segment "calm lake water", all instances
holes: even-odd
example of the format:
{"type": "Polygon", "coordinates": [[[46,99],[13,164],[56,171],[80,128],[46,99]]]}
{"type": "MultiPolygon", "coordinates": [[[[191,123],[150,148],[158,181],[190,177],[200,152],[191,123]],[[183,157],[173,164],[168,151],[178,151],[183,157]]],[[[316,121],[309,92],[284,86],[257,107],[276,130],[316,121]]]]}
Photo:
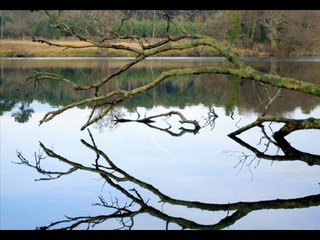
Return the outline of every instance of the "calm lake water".
{"type": "MultiPolygon", "coordinates": [[[[197,120],[201,127],[199,131],[187,131],[194,128],[189,124],[181,124],[178,117],[160,118],[151,126],[136,122],[115,123],[109,115],[89,128],[92,138],[87,130],[81,131],[91,112],[90,107],[74,108],[59,115],[50,121],[39,126],[39,122],[46,113],[89,96],[93,92],[76,92],[60,83],[49,81],[37,86],[29,85],[17,92],[15,83],[25,79],[36,71],[51,71],[73,80],[82,85],[89,84],[124,65],[129,59],[1,59],[0,102],[1,124],[0,128],[1,180],[0,229],[34,229],[70,217],[105,215],[115,213],[115,208],[92,205],[99,202],[99,195],[110,206],[138,211],[140,205],[128,206],[133,200],[107,181],[95,171],[79,170],[54,180],[34,181],[46,177],[33,168],[12,162],[19,162],[18,151],[31,163],[35,164],[35,156],[45,156],[39,142],[64,158],[93,168],[98,154],[83,142],[94,145],[106,155],[118,168],[133,177],[118,183],[123,189],[148,206],[134,217],[133,229],[182,229],[177,223],[178,216],[188,222],[187,229],[204,229],[214,225],[218,229],[320,229],[320,130],[302,130],[293,132],[286,137],[292,148],[314,155],[314,163],[310,165],[302,155],[286,159],[285,154],[272,140],[272,134],[284,125],[277,123],[264,123],[264,130],[256,127],[238,136],[246,145],[233,140],[228,134],[254,121],[265,112],[265,108],[278,90],[272,87],[234,77],[205,75],[173,78],[146,93],[135,97],[114,109],[113,114],[126,119],[136,119],[178,110],[189,120],[197,120]],[[158,210],[158,215],[147,207],[158,210]],[[160,200],[164,194],[170,198],[160,200]]],[[[142,85],[157,77],[161,71],[176,68],[208,66],[224,66],[228,64],[222,58],[163,58],[147,60],[115,78],[102,91],[107,92],[113,89],[132,89],[142,85]]],[[[247,62],[262,71],[320,84],[320,58],[247,58],[247,62]]],[[[320,98],[282,89],[280,95],[267,110],[268,115],[280,116],[292,119],[320,118],[320,98]]],[[[67,171],[72,167],[56,159],[48,157],[42,160],[41,167],[49,171],[67,171]]],[[[118,229],[125,225],[114,218],[97,225],[92,229],[118,229]]],[[[130,222],[130,217],[122,220],[130,222]]],[[[86,224],[79,229],[87,228],[86,224]]]]}

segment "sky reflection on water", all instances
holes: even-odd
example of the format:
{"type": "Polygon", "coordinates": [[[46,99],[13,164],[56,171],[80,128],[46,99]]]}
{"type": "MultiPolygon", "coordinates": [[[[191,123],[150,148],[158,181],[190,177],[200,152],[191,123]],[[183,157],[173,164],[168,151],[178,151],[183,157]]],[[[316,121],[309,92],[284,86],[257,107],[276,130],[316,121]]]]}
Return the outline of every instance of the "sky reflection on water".
{"type": "MultiPolygon", "coordinates": [[[[155,186],[168,195],[176,198],[218,203],[281,198],[294,198],[319,193],[319,166],[309,166],[301,161],[285,162],[262,161],[256,166],[257,160],[249,166],[235,167],[239,161],[236,153],[230,158],[230,151],[245,151],[242,147],[225,135],[236,129],[235,123],[242,119],[237,125],[244,125],[256,119],[256,115],[241,116],[235,115],[234,120],[224,115],[224,109],[216,108],[217,117],[214,129],[204,128],[196,135],[186,134],[177,138],[137,123],[123,124],[111,129],[105,128],[101,130],[96,126],[90,128],[98,146],[105,151],[116,164],[131,174],[155,186]]],[[[1,216],[1,229],[32,228],[60,218],[64,215],[79,215],[98,211],[89,204],[96,202],[99,194],[108,194],[110,187],[103,187],[103,183],[98,176],[83,172],[52,181],[34,182],[40,176],[34,170],[10,163],[18,160],[14,151],[19,150],[29,158],[39,149],[38,141],[42,142],[64,156],[79,162],[87,163],[94,158],[94,154],[83,149],[80,139],[88,139],[87,131],[79,131],[82,121],[90,114],[89,110],[73,109],[45,124],[38,126],[38,122],[46,111],[52,109],[47,105],[33,102],[32,107],[36,112],[26,124],[16,123],[8,112],[1,117],[1,216]]],[[[313,207],[307,210],[282,210],[262,211],[240,221],[230,228],[261,229],[306,228],[319,228],[314,219],[320,212],[320,207],[313,207]],[[254,218],[264,219],[262,224],[254,218]],[[286,221],[282,221],[285,215],[286,221]]],[[[207,109],[200,105],[178,109],[190,119],[206,114],[207,109]]],[[[310,134],[307,145],[305,138],[295,137],[295,145],[301,143],[309,149],[318,149],[319,133],[310,134]]],[[[170,110],[162,107],[156,107],[150,110],[139,108],[138,111],[150,115],[170,110]]],[[[45,166],[55,169],[59,164],[51,159],[45,166]]],[[[303,114],[297,110],[291,117],[304,118],[303,114]]],[[[136,113],[126,113],[126,117],[136,119],[136,113]]],[[[254,134],[245,136],[251,140],[258,137],[254,134]]],[[[311,113],[317,116],[320,112],[320,107],[311,113]]],[[[136,228],[149,228],[141,223],[136,228]]],[[[201,219],[201,213],[195,214],[201,219]]],[[[184,211],[176,210],[178,214],[184,211]]],[[[162,224],[156,228],[163,228],[162,224]]]]}
{"type": "MultiPolygon", "coordinates": [[[[228,203],[240,201],[252,201],[297,198],[320,193],[320,165],[309,166],[303,161],[274,161],[254,158],[251,152],[226,135],[254,121],[258,115],[256,108],[243,106],[247,96],[242,96],[234,109],[232,118],[222,100],[218,106],[212,105],[218,117],[214,122],[214,127],[201,128],[197,134],[186,133],[179,137],[173,137],[165,132],[156,130],[139,123],[123,123],[112,127],[95,124],[89,128],[98,147],[102,150],[121,168],[141,180],[151,184],[167,195],[173,198],[211,203],[228,203]],[[243,153],[250,157],[243,161],[243,153]]],[[[1,180],[0,229],[32,229],[62,219],[64,215],[72,216],[101,214],[101,209],[90,204],[98,202],[98,196],[102,195],[107,198],[111,195],[123,202],[128,201],[125,197],[106,184],[100,176],[84,171],[80,171],[56,180],[48,181],[33,181],[42,176],[33,169],[12,163],[18,160],[16,151],[20,151],[31,162],[34,158],[34,153],[40,151],[39,142],[65,157],[77,162],[90,165],[95,158],[95,154],[81,144],[80,139],[90,140],[88,132],[79,130],[91,112],[88,108],[72,109],[58,116],[49,122],[38,126],[39,121],[46,112],[56,109],[44,101],[33,100],[29,106],[34,112],[26,123],[17,123],[11,115],[19,109],[20,101],[16,103],[13,109],[4,112],[0,119],[0,157],[1,161],[0,176],[1,180]]],[[[300,209],[260,210],[250,213],[226,229],[320,229],[320,206],[300,209]]],[[[127,119],[137,119],[137,110],[141,116],[148,116],[174,110],[179,111],[188,119],[197,119],[203,127],[208,113],[208,103],[189,102],[179,107],[175,101],[171,107],[162,102],[151,107],[138,105],[145,100],[141,98],[140,102],[118,108],[127,119]]],[[[285,138],[295,147],[306,152],[320,155],[320,130],[307,130],[293,132],[285,138]]],[[[212,223],[227,213],[222,211],[213,213],[165,204],[163,207],[173,215],[188,217],[203,223],[212,223]]],[[[293,109],[293,105],[283,112],[285,116],[294,119],[313,117],[320,118],[320,105],[301,97],[293,109]],[[298,105],[305,100],[304,110],[298,105]]],[[[136,218],[134,229],[165,229],[165,222],[143,214],[136,218]]],[[[241,134],[241,138],[255,146],[263,148],[263,144],[258,144],[262,134],[257,128],[241,134]]],[[[64,165],[48,157],[43,163],[47,169],[66,169],[64,165]]],[[[178,132],[180,125],[175,118],[168,120],[172,125],[171,131],[178,132]]],[[[97,226],[96,229],[117,228],[117,221],[105,225],[97,226]]],[[[167,127],[167,121],[160,120],[157,126],[167,127]]],[[[284,102],[297,98],[284,94],[284,102]]],[[[151,193],[143,192],[145,197],[154,201],[151,193]]],[[[276,148],[270,146],[269,152],[277,152],[276,148]]],[[[179,229],[173,223],[169,229],[179,229]]],[[[161,100],[162,93],[158,93],[157,101],[161,100]]],[[[280,127],[275,124],[273,128],[280,127]]]]}

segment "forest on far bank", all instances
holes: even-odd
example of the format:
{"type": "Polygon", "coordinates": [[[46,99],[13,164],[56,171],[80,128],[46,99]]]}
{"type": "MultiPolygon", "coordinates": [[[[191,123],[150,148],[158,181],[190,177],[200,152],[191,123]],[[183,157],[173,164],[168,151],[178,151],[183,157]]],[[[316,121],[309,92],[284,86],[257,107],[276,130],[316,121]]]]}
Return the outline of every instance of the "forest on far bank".
{"type": "MultiPolygon", "coordinates": [[[[181,32],[189,32],[207,35],[223,41],[230,46],[264,52],[269,52],[273,55],[314,56],[320,56],[320,11],[316,10],[204,10],[171,10],[166,12],[172,17],[172,23],[170,29],[170,34],[177,35],[181,32]]],[[[162,11],[158,10],[61,10],[52,12],[68,23],[69,27],[83,36],[91,36],[99,38],[106,37],[112,32],[117,31],[121,36],[132,35],[151,39],[166,37],[167,29],[167,21],[162,11]]],[[[51,39],[70,39],[71,33],[60,31],[53,22],[44,12],[38,11],[16,10],[1,10],[1,39],[29,39],[36,37],[51,39]]]]}

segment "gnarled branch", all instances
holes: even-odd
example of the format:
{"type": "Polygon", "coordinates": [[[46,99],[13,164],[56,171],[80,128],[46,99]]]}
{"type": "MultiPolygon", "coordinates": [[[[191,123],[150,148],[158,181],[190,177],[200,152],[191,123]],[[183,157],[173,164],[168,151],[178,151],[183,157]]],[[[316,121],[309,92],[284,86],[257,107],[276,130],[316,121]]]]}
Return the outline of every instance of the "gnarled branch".
{"type": "MultiPolygon", "coordinates": [[[[292,78],[279,76],[274,74],[264,73],[253,68],[240,58],[230,48],[214,38],[202,35],[183,32],[173,37],[169,31],[172,18],[167,11],[163,13],[167,20],[167,38],[153,44],[144,45],[149,41],[133,35],[119,38],[116,37],[120,35],[115,33],[111,39],[100,41],[96,41],[88,38],[77,33],[56,16],[52,16],[47,12],[49,16],[53,17],[61,29],[68,32],[80,41],[87,43],[80,46],[54,43],[50,41],[41,39],[32,39],[34,41],[67,49],[70,48],[81,48],[94,47],[106,49],[112,49],[122,51],[126,51],[134,55],[134,59],[117,70],[109,74],[91,85],[80,86],[70,80],[52,73],[47,72],[37,73],[33,76],[27,79],[23,84],[34,82],[40,82],[40,80],[51,80],[62,81],[75,90],[86,90],[95,89],[95,96],[86,99],[82,101],[70,104],[56,111],[47,113],[40,122],[40,124],[48,121],[59,114],[71,108],[86,104],[90,104],[102,100],[106,106],[106,110],[83,125],[81,129],[82,130],[99,120],[109,113],[112,108],[127,99],[156,87],[165,80],[172,77],[179,76],[206,74],[221,74],[233,76],[248,80],[252,80],[279,88],[283,88],[297,91],[320,97],[320,85],[302,81],[292,78]],[[214,48],[220,55],[224,57],[231,63],[231,67],[218,67],[190,68],[171,70],[162,72],[158,77],[146,84],[129,91],[125,90],[115,90],[102,96],[98,94],[99,89],[117,76],[128,70],[133,66],[149,57],[165,53],[169,51],[189,49],[195,48],[200,46],[214,48]],[[119,39],[135,40],[139,47],[135,47],[126,44],[112,43],[109,41],[119,39]],[[117,95],[117,99],[113,98],[117,95]]],[[[272,98],[269,103],[272,103],[272,98]]]]}

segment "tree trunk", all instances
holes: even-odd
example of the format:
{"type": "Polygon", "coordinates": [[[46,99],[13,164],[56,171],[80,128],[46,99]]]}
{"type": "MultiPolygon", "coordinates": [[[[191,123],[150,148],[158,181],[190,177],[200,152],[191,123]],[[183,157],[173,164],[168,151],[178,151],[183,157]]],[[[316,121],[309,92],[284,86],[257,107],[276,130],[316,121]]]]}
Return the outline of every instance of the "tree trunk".
{"type": "Polygon", "coordinates": [[[4,10],[1,10],[1,34],[0,39],[3,39],[3,29],[4,25],[3,27],[4,23],[4,10]]]}
{"type": "Polygon", "coordinates": [[[154,9],[154,11],[153,14],[154,12],[153,19],[153,26],[152,35],[151,44],[153,44],[154,37],[155,33],[155,22],[156,16],[156,12],[154,9]]]}
{"type": "Polygon", "coordinates": [[[272,53],[275,54],[278,52],[278,48],[276,38],[276,34],[272,31],[274,30],[271,30],[272,32],[268,34],[270,41],[270,48],[272,53]]]}
{"type": "Polygon", "coordinates": [[[252,48],[254,37],[256,26],[256,20],[254,17],[253,23],[252,30],[250,38],[250,45],[252,48]]]}

